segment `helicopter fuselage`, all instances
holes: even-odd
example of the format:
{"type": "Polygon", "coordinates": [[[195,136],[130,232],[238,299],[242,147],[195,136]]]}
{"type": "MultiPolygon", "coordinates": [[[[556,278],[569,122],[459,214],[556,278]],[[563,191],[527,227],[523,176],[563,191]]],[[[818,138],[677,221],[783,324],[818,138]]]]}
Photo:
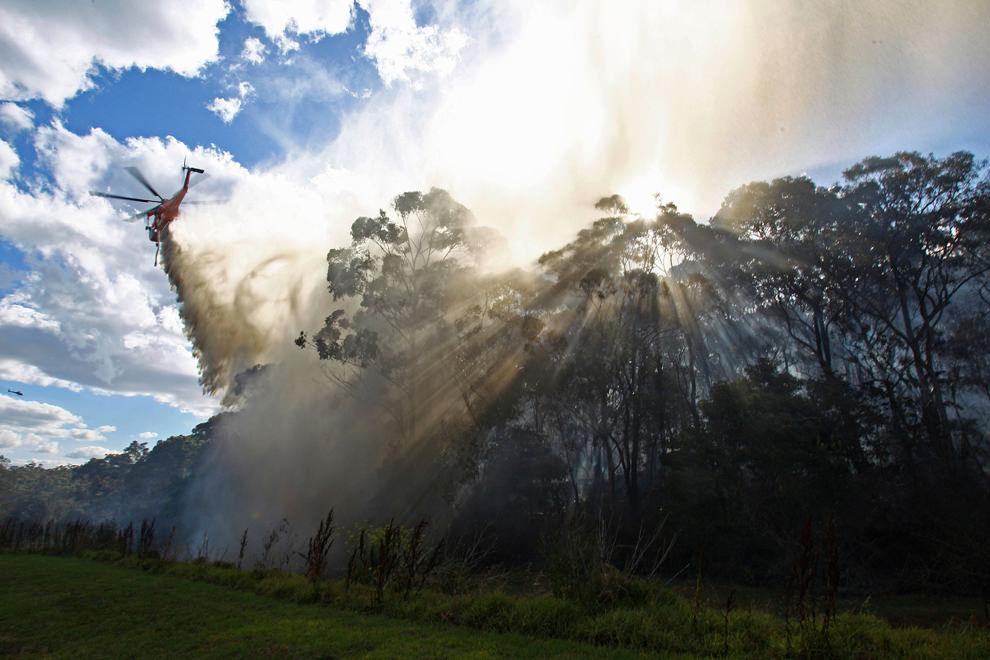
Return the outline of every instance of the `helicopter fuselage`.
{"type": "Polygon", "coordinates": [[[149,241],[159,243],[161,239],[161,235],[180,214],[180,205],[188,191],[190,175],[196,170],[187,168],[184,184],[177,193],[147,213],[147,229],[149,233],[149,241]]]}

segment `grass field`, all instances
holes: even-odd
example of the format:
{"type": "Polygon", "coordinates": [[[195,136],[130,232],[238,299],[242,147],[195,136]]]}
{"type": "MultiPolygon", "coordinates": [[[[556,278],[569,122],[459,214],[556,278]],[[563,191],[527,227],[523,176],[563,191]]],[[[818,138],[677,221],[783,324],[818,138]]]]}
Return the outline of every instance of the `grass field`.
{"type": "Polygon", "coordinates": [[[314,604],[298,604],[183,579],[153,574],[82,559],[34,555],[0,554],[0,657],[41,658],[449,658],[621,658],[653,657],[646,653],[596,647],[581,643],[508,634],[487,633],[452,625],[414,623],[380,616],[357,614],[314,604]]]}
{"type": "Polygon", "coordinates": [[[867,660],[990,659],[990,631],[971,609],[968,620],[924,628],[894,628],[881,618],[853,611],[838,614],[827,626],[821,616],[799,621],[782,619],[748,603],[757,595],[741,593],[736,605],[707,608],[668,589],[645,590],[638,600],[588,606],[546,595],[509,595],[496,589],[451,595],[429,590],[404,597],[397,593],[379,602],[370,586],[323,580],[315,586],[300,575],[275,571],[240,571],[230,565],[105,557],[105,561],[37,554],[0,554],[0,657],[52,658],[261,657],[286,658],[667,658],[799,658],[867,660]]]}
{"type": "MultiPolygon", "coordinates": [[[[855,595],[839,596],[837,607],[840,612],[865,612],[875,615],[897,628],[910,627],[938,629],[950,624],[975,625],[985,628],[990,626],[990,618],[986,611],[988,604],[978,596],[923,595],[919,594],[880,594],[876,595],[855,595]]],[[[708,606],[717,608],[724,604],[728,593],[734,590],[737,606],[742,609],[756,609],[782,616],[783,609],[784,589],[773,589],[709,581],[702,584],[701,598],[708,606]]],[[[683,580],[674,584],[673,589],[686,598],[693,598],[696,586],[693,580],[683,580]]]]}

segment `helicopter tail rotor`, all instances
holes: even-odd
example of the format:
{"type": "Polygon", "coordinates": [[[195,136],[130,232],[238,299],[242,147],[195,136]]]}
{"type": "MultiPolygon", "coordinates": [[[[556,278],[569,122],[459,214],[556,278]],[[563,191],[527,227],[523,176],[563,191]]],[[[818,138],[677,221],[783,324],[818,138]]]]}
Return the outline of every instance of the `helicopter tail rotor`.
{"type": "Polygon", "coordinates": [[[186,159],[184,158],[182,169],[184,171],[189,171],[202,174],[206,173],[204,169],[187,166],[186,159]]]}

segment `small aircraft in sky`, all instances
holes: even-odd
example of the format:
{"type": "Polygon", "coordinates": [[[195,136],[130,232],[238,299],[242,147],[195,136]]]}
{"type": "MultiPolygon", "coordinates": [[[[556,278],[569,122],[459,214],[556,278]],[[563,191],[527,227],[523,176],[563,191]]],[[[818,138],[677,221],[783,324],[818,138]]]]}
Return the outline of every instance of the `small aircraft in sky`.
{"type": "Polygon", "coordinates": [[[128,167],[124,169],[147,188],[157,199],[148,199],[124,196],[101,192],[91,191],[91,195],[114,199],[118,199],[138,202],[155,203],[154,207],[134,215],[126,220],[132,221],[144,216],[146,220],[146,229],[149,233],[149,239],[156,244],[155,266],[157,262],[162,234],[180,213],[179,208],[190,186],[190,178],[192,173],[205,174],[205,170],[187,166],[184,161],[182,168],[185,175],[183,185],[172,197],[166,199],[154,189],[139,169],[135,167],[128,167]]]}
{"type": "Polygon", "coordinates": [[[7,392],[13,394],[20,396],[24,396],[23,392],[14,390],[8,388],[7,392]]]}

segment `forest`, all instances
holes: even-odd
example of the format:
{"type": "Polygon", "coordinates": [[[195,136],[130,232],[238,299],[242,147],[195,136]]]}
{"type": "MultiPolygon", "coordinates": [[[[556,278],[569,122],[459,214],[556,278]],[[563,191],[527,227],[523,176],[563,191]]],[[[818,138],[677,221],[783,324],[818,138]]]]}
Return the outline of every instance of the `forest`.
{"type": "MultiPolygon", "coordinates": [[[[359,498],[339,499],[330,483],[315,498],[356,519],[430,520],[449,538],[483,538],[485,563],[513,567],[546,566],[576,538],[593,547],[599,561],[622,568],[639,565],[642,538],[658,538],[667,574],[699,571],[753,585],[783,585],[805,543],[833,555],[845,589],[969,593],[990,589],[990,487],[987,413],[990,400],[990,185],[987,162],[962,151],[943,158],[902,151],[890,157],[869,157],[846,170],[842,182],[826,188],[803,176],[750,183],[730,192],[713,218],[702,224],[658,196],[655,216],[636,215],[617,194],[596,203],[599,218],[565,245],[542,255],[535,270],[498,270],[490,263],[502,240],[443,189],[399,194],[389,210],[353,221],[350,244],[328,251],[326,319],[321,328],[300,328],[299,351],[321,366],[334,409],[350,411],[361,423],[316,425],[325,437],[354,434],[380,447],[373,481],[359,498]]],[[[238,452],[238,423],[267,398],[278,365],[259,366],[240,375],[226,394],[232,408],[185,434],[73,466],[50,469],[0,460],[0,519],[158,521],[158,529],[188,525],[191,512],[211,507],[200,484],[225,467],[216,457],[238,452]]]]}

